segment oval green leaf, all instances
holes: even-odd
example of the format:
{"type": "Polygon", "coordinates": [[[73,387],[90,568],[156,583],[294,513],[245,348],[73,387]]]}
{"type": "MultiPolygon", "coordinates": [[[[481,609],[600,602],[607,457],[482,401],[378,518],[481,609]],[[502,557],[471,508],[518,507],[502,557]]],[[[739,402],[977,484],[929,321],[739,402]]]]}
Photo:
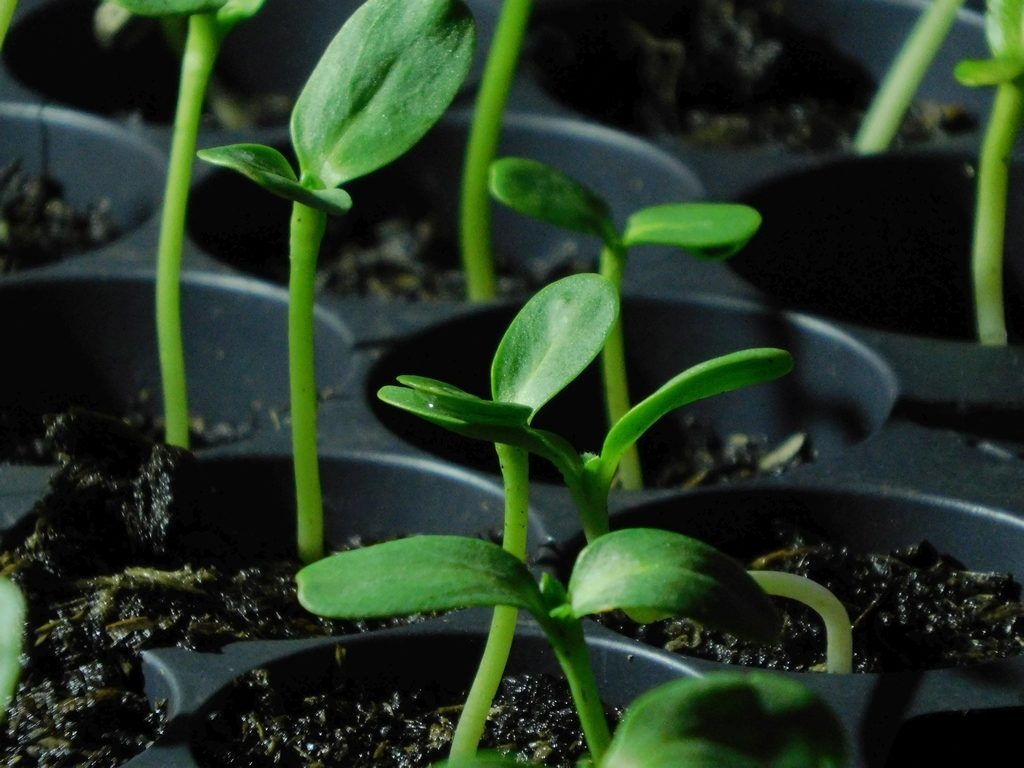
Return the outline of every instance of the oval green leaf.
{"type": "Polygon", "coordinates": [[[1024,59],[997,58],[982,60],[962,60],[955,66],[954,73],[957,80],[962,84],[973,87],[997,86],[1004,83],[1009,83],[1024,74],[1024,59]]]}
{"type": "Polygon", "coordinates": [[[274,195],[318,209],[332,215],[342,215],[351,208],[352,201],[347,192],[341,189],[310,189],[300,184],[288,160],[277,150],[266,146],[254,144],[236,144],[200,150],[197,154],[200,159],[240,173],[274,195]]]}
{"type": "Polygon", "coordinates": [[[745,674],[730,672],[717,673],[703,678],[684,678],[666,684],[642,695],[627,709],[602,764],[635,768],[668,768],[672,766],[757,766],[761,768],[838,768],[845,764],[845,739],[841,725],[829,708],[800,682],[765,672],[757,671],[745,674]]]}
{"type": "Polygon", "coordinates": [[[363,618],[397,616],[483,606],[508,605],[544,615],[538,587],[524,564],[495,544],[474,538],[454,536],[417,536],[335,554],[303,568],[296,576],[299,603],[312,612],[330,618],[363,618]]]}
{"type": "Polygon", "coordinates": [[[447,414],[469,423],[478,423],[513,427],[526,426],[532,412],[529,406],[519,404],[485,400],[444,382],[424,377],[403,375],[397,378],[400,383],[422,394],[427,408],[447,414]]]}
{"type": "Polygon", "coordinates": [[[985,22],[985,29],[990,49],[996,57],[1020,58],[1024,56],[1024,0],[988,0],[986,5],[985,22]]]}
{"type": "Polygon", "coordinates": [[[490,167],[489,184],[492,195],[502,203],[525,215],[569,230],[597,236],[608,245],[616,244],[618,238],[608,205],[601,198],[571,177],[538,161],[515,157],[497,159],[490,167]]]}
{"type": "Polygon", "coordinates": [[[740,636],[766,641],[774,638],[779,631],[780,618],[772,602],[738,562],[702,542],[683,535],[659,529],[634,528],[615,531],[598,538],[582,550],[573,569],[568,589],[573,612],[577,617],[619,609],[652,619],[673,616],[686,617],[740,636]]]}
{"type": "Polygon", "coordinates": [[[709,260],[723,260],[741,250],[759,229],[762,219],[756,210],[746,205],[723,203],[679,203],[653,206],[634,213],[627,222],[622,239],[627,247],[640,244],[676,246],[687,250],[696,257],[709,260]]]}
{"type": "Polygon", "coordinates": [[[120,5],[136,15],[154,17],[189,15],[214,12],[226,4],[230,0],[114,0],[120,5]]]}
{"type": "Polygon", "coordinates": [[[529,405],[534,413],[571,382],[593,361],[603,347],[618,313],[618,296],[611,283],[598,275],[588,273],[568,276],[544,287],[528,301],[513,320],[498,347],[491,368],[492,395],[495,400],[529,405]]]}
{"type": "Polygon", "coordinates": [[[446,110],[467,74],[472,58],[475,38],[472,16],[461,0],[368,0],[351,16],[327,48],[299,96],[292,114],[291,133],[303,179],[318,187],[331,188],[371,172],[394,160],[416,143],[446,110]]]}
{"type": "Polygon", "coordinates": [[[0,721],[2,721],[15,690],[20,673],[20,657],[26,610],[25,602],[20,589],[7,579],[0,578],[0,721]]]}
{"type": "Polygon", "coordinates": [[[623,453],[660,419],[669,412],[698,400],[778,378],[792,370],[793,360],[788,351],[772,348],[754,348],[733,353],[700,363],[679,374],[632,408],[611,428],[606,436],[600,457],[602,475],[609,480],[623,453]]]}

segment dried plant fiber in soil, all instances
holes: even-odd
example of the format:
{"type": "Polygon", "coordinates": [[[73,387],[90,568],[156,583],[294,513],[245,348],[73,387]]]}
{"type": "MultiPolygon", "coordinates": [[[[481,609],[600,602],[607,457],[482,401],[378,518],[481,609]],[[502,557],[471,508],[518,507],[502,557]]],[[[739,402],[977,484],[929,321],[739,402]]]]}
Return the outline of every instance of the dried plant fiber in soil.
{"type": "MultiPolygon", "coordinates": [[[[421,768],[446,757],[466,693],[433,686],[409,688],[392,681],[354,681],[346,676],[343,655],[336,666],[325,672],[325,685],[317,691],[291,690],[264,670],[255,670],[238,681],[226,704],[210,717],[197,747],[202,765],[211,768],[249,768],[307,766],[357,768],[421,768]]],[[[571,767],[585,751],[585,743],[565,680],[545,675],[520,675],[504,679],[491,710],[481,747],[502,750],[527,763],[571,767]]],[[[614,722],[619,714],[609,710],[606,714],[614,722]]]]}
{"type": "MultiPolygon", "coordinates": [[[[855,672],[885,672],[959,666],[1020,654],[1024,649],[1024,605],[1020,601],[1020,585],[1008,574],[970,571],[949,555],[939,553],[928,542],[882,554],[861,554],[780,522],[777,548],[748,563],[750,568],[785,571],[805,576],[829,588],[844,603],[853,626],[855,672]]],[[[751,643],[681,618],[640,626],[620,614],[608,614],[602,621],[615,629],[647,642],[676,652],[724,662],[789,670],[824,670],[826,644],[823,623],[812,610],[791,600],[776,600],[784,619],[781,640],[769,645],[751,643]]]]}
{"type": "MultiPolygon", "coordinates": [[[[22,768],[118,767],[153,741],[162,729],[162,714],[151,707],[144,694],[140,652],[148,648],[174,646],[210,651],[235,640],[303,637],[358,630],[366,625],[322,620],[303,611],[294,598],[294,574],[300,566],[282,553],[265,552],[258,558],[247,553],[236,535],[218,530],[203,502],[208,493],[201,467],[190,453],[147,440],[119,421],[78,412],[57,417],[49,427],[60,461],[49,491],[26,524],[6,535],[0,557],[0,572],[14,580],[25,593],[29,608],[22,678],[5,723],[0,728],[0,765],[22,768]]],[[[279,510],[253,509],[252,517],[279,515],[279,510]]]]}

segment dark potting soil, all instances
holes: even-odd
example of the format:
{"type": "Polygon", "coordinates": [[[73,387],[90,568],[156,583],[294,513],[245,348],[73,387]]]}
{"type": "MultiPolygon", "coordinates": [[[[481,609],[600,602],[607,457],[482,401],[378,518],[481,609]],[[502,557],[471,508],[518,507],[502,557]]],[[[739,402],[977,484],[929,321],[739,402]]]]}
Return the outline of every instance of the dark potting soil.
{"type": "MultiPolygon", "coordinates": [[[[343,655],[338,656],[339,663],[324,675],[324,684],[318,691],[292,690],[285,684],[276,684],[267,670],[255,670],[238,681],[223,707],[210,715],[197,746],[201,764],[213,768],[249,768],[303,766],[339,767],[421,768],[446,757],[466,692],[447,690],[437,686],[408,688],[395,681],[357,681],[347,677],[343,655]]],[[[500,749],[525,762],[570,768],[585,751],[585,744],[566,681],[546,675],[520,675],[505,679],[493,704],[481,744],[484,749],[500,749]]],[[[619,713],[607,711],[610,721],[616,721],[619,713]]]]}
{"type": "MultiPolygon", "coordinates": [[[[787,20],[784,0],[696,0],[684,4],[602,2],[588,3],[585,14],[576,8],[546,13],[529,37],[526,59],[539,80],[553,96],[580,112],[633,131],[655,135],[676,134],[695,144],[734,147],[767,144],[797,151],[831,150],[848,146],[877,87],[864,67],[835,48],[829,41],[811,36],[787,20]]],[[[906,144],[973,129],[978,121],[960,106],[917,102],[905,120],[895,143],[906,144]]]]}
{"type": "Polygon", "coordinates": [[[75,208],[65,201],[61,183],[48,175],[37,176],[24,172],[17,162],[0,169],[0,274],[11,273],[56,262],[66,256],[102,245],[118,236],[119,230],[112,218],[109,201],[101,200],[82,209],[75,208]]]}
{"type": "MultiPolygon", "coordinates": [[[[811,578],[831,590],[847,608],[853,628],[854,671],[885,672],[959,666],[1020,654],[1024,649],[1024,603],[1020,602],[1020,585],[1008,574],[969,571],[964,565],[925,542],[885,554],[861,554],[780,522],[777,527],[775,548],[747,562],[751,569],[787,571],[811,578]]],[[[777,599],[784,621],[780,640],[770,645],[751,643],[682,618],[638,626],[620,613],[604,615],[600,620],[613,629],[676,652],[729,663],[799,671],[824,669],[826,640],[822,622],[812,610],[791,600],[777,599]]]]}
{"type": "Polygon", "coordinates": [[[76,412],[53,418],[49,432],[60,459],[47,496],[38,503],[34,516],[4,537],[0,572],[20,585],[29,605],[22,678],[0,734],[0,764],[23,767],[118,766],[150,744],[162,728],[162,713],[152,709],[144,693],[140,652],[148,648],[174,646],[210,651],[235,640],[304,637],[364,630],[368,624],[327,621],[307,614],[294,599],[294,575],[300,566],[286,552],[240,540],[245,535],[218,529],[217,512],[270,521],[278,518],[277,509],[219,510],[201,466],[190,453],[147,440],[119,421],[76,412]]]}

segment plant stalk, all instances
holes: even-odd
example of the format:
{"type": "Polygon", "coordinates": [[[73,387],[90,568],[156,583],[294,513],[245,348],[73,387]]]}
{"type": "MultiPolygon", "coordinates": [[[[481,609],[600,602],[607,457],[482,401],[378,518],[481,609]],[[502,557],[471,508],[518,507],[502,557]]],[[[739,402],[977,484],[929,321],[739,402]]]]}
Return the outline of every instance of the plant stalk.
{"type": "Polygon", "coordinates": [[[289,312],[288,316],[289,362],[293,457],[296,489],[298,556],[303,563],[315,562],[324,556],[323,509],[318,457],[317,430],[318,397],[316,384],[314,315],[316,267],[320,245],[326,225],[327,213],[295,202],[292,211],[290,234],[289,312]]]}
{"type": "Polygon", "coordinates": [[[810,579],[792,573],[769,571],[748,571],[748,573],[767,594],[796,600],[806,605],[819,614],[825,624],[827,649],[826,654],[826,670],[830,673],[851,673],[853,656],[851,623],[846,609],[830,590],[810,579]]]}
{"type": "Polygon", "coordinates": [[[919,18],[879,87],[854,139],[854,150],[860,154],[878,153],[887,149],[896,135],[919,87],[928,69],[942,45],[964,0],[934,0],[919,18]]]}
{"type": "MultiPolygon", "coordinates": [[[[618,422],[630,409],[630,403],[626,371],[625,344],[621,312],[611,329],[601,355],[601,364],[605,393],[606,410],[609,428],[618,422]]],[[[626,250],[620,243],[613,246],[606,244],[602,249],[600,261],[600,274],[612,283],[621,298],[627,254],[626,250]]],[[[618,467],[620,483],[625,490],[638,490],[643,488],[643,479],[638,450],[635,445],[624,452],[618,467]]]]}
{"type": "MultiPolygon", "coordinates": [[[[498,606],[494,610],[490,631],[481,660],[453,736],[449,764],[456,767],[474,759],[494,697],[502,679],[514,638],[518,613],[517,609],[507,606],[498,606]]],[[[528,485],[528,452],[510,445],[496,444],[505,488],[505,517],[502,548],[522,561],[526,560],[529,498],[528,485]]]]}
{"type": "Polygon", "coordinates": [[[164,408],[166,443],[189,448],[188,401],[181,316],[180,280],[185,224],[193,164],[205,92],[220,48],[221,39],[212,13],[191,15],[183,57],[158,243],[156,295],[156,322],[164,408]]]}
{"type": "Polygon", "coordinates": [[[491,206],[488,189],[488,172],[496,154],[501,132],[503,116],[534,0],[505,0],[496,28],[493,42],[489,51],[477,99],[465,156],[460,203],[460,242],[463,267],[466,277],[467,297],[472,301],[482,301],[494,298],[496,294],[496,280],[491,238],[491,206]]]}
{"type": "Polygon", "coordinates": [[[1007,341],[1003,289],[1003,260],[1010,161],[1014,144],[1024,118],[1024,93],[1021,79],[998,85],[992,112],[982,146],[979,166],[972,257],[972,269],[977,330],[979,342],[986,345],[1005,345],[1007,341]]]}

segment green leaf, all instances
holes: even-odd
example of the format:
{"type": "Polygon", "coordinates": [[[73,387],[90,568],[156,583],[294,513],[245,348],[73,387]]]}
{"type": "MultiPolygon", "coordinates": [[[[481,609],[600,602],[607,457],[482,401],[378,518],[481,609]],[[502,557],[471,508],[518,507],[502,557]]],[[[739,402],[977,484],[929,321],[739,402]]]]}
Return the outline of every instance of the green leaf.
{"type": "Polygon", "coordinates": [[[761,226],[761,216],[757,211],[745,205],[720,203],[680,203],[653,206],[634,213],[627,222],[622,239],[627,247],[639,244],[668,245],[686,249],[698,258],[716,260],[728,258],[744,247],[761,226]]]}
{"type": "Polygon", "coordinates": [[[686,617],[737,635],[765,641],[773,639],[779,631],[779,616],[771,600],[757,585],[740,564],[707,544],[683,535],[659,529],[635,528],[615,531],[598,538],[582,550],[573,569],[568,589],[573,612],[578,617],[617,609],[626,610],[632,616],[647,621],[674,616],[686,617]]]}
{"type": "Polygon", "coordinates": [[[419,140],[446,110],[467,74],[472,58],[475,36],[472,17],[461,0],[368,0],[351,16],[327,48],[302,91],[292,113],[291,132],[303,179],[318,187],[331,188],[374,171],[400,156],[419,140]]]}
{"type": "Polygon", "coordinates": [[[352,202],[348,193],[341,189],[328,189],[314,190],[301,185],[287,159],[277,150],[266,146],[254,144],[237,144],[200,150],[197,154],[204,161],[238,172],[255,182],[270,193],[294,202],[298,202],[334,215],[344,214],[351,208],[352,202]]]}
{"type": "Polygon", "coordinates": [[[962,60],[955,66],[954,73],[957,80],[962,84],[973,87],[990,86],[997,86],[1004,83],[1009,83],[1024,74],[1024,59],[997,58],[981,60],[962,60]]]}
{"type": "Polygon", "coordinates": [[[24,599],[19,588],[7,579],[0,578],[0,721],[2,721],[15,690],[20,673],[20,657],[26,610],[24,599]]]}
{"type": "Polygon", "coordinates": [[[597,195],[574,179],[549,166],[531,159],[509,157],[496,160],[490,167],[489,176],[490,191],[497,200],[525,215],[569,230],[595,235],[610,245],[616,244],[618,238],[608,205],[597,195]]]}
{"type": "Polygon", "coordinates": [[[781,377],[792,369],[793,361],[789,352],[772,348],[754,348],[733,353],[700,363],[679,374],[632,408],[611,428],[606,436],[600,457],[603,473],[607,476],[611,474],[624,452],[632,445],[656,422],[671,411],[701,399],[781,377]]]}
{"type": "Polygon", "coordinates": [[[470,424],[475,423],[515,427],[526,426],[532,413],[530,407],[514,403],[507,403],[482,399],[444,382],[423,377],[405,375],[397,377],[399,382],[423,395],[426,407],[432,411],[442,413],[470,424]]]}
{"type": "Polygon", "coordinates": [[[114,0],[120,5],[136,15],[154,17],[190,15],[217,11],[230,0],[114,0]]]}
{"type": "Polygon", "coordinates": [[[997,58],[1007,57],[1017,59],[1024,57],[1024,0],[988,0],[985,21],[986,34],[990,49],[997,58]]]}
{"type": "Polygon", "coordinates": [[[778,675],[758,671],[745,674],[729,672],[718,673],[702,678],[685,678],[674,681],[641,695],[626,711],[602,764],[634,768],[665,768],[683,766],[782,768],[837,768],[845,764],[845,746],[842,727],[830,709],[802,684],[778,675]]]}
{"type": "Polygon", "coordinates": [[[265,0],[228,0],[216,13],[217,21],[223,33],[239,23],[256,15],[263,7],[265,0]]]}
{"type": "Polygon", "coordinates": [[[460,536],[417,536],[335,554],[303,568],[296,576],[299,602],[313,613],[332,618],[388,617],[482,606],[509,605],[543,615],[543,606],[537,585],[523,563],[491,542],[460,536]]]}
{"type": "Polygon", "coordinates": [[[534,414],[546,403],[579,375],[594,359],[603,347],[618,313],[618,296],[611,283],[598,275],[588,273],[569,276],[546,286],[531,298],[512,321],[498,347],[491,368],[492,393],[495,400],[529,405],[534,414]]]}

